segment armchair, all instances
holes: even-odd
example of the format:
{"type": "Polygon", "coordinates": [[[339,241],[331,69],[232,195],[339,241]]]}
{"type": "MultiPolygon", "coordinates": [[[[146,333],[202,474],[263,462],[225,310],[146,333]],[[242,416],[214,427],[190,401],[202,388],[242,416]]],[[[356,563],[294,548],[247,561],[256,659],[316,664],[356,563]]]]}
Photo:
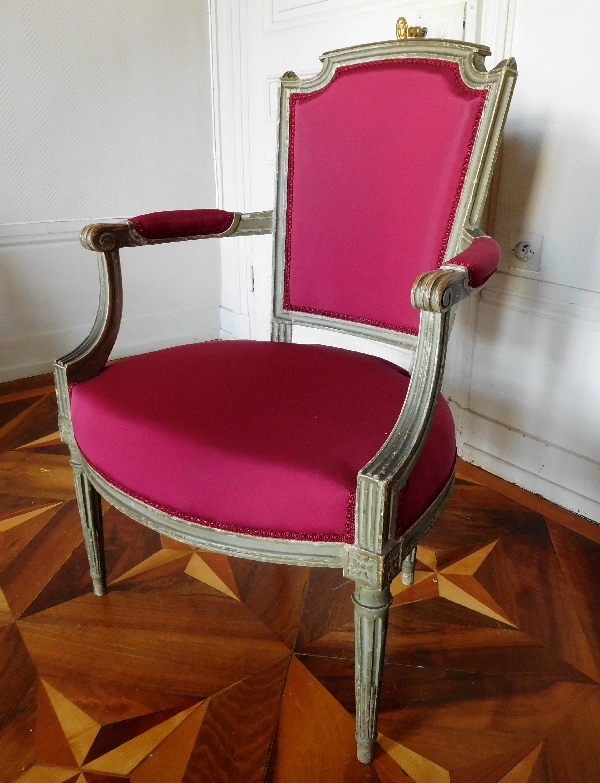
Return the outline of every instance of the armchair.
{"type": "Polygon", "coordinates": [[[453,307],[484,284],[499,264],[499,247],[478,229],[516,73],[515,61],[508,59],[489,72],[484,67],[487,47],[460,42],[414,39],[353,47],[324,54],[321,74],[304,82],[288,72],[281,79],[277,191],[274,211],[245,214],[212,209],[144,214],[125,223],[89,225],[82,233],[83,246],[100,253],[100,302],[90,337],[55,365],[61,436],[70,449],[78,501],[95,594],[106,593],[100,497],[130,517],[167,536],[212,551],[270,562],[339,568],[355,583],[356,733],[359,760],[367,764],[373,757],[391,582],[400,572],[405,584],[412,584],[416,545],[442,511],[452,491],[456,448],[452,417],[440,391],[453,307]],[[105,367],[118,332],[121,314],[120,250],[145,244],[274,232],[274,286],[271,342],[231,341],[187,345],[129,358],[105,367]],[[412,349],[414,356],[410,374],[389,362],[357,352],[291,342],[295,324],[337,330],[412,349]]]}

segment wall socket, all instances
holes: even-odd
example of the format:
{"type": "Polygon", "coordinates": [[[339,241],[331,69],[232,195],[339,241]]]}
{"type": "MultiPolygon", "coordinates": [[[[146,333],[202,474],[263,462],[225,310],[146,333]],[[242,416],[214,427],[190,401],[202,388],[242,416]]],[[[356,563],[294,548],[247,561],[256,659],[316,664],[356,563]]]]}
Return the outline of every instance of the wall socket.
{"type": "Polygon", "coordinates": [[[543,235],[530,232],[522,232],[511,237],[511,243],[509,261],[509,266],[513,268],[534,272],[540,272],[543,241],[543,235]]]}

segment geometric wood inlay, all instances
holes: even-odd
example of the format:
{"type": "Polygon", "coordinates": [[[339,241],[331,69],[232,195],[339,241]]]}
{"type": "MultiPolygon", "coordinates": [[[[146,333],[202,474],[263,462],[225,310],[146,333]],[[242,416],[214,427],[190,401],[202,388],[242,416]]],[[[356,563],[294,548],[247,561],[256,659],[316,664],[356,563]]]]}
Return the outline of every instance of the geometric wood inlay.
{"type": "Polygon", "coordinates": [[[507,624],[516,627],[503,609],[477,580],[476,573],[498,542],[492,541],[480,546],[470,547],[465,551],[460,550],[449,555],[447,551],[439,564],[435,552],[423,546],[417,547],[417,566],[413,585],[407,586],[403,584],[401,574],[392,581],[391,591],[394,598],[393,605],[397,605],[439,596],[479,613],[507,624]],[[422,571],[422,564],[428,569],[422,571]]]}
{"type": "Polygon", "coordinates": [[[56,401],[46,378],[13,382],[0,389],[0,783],[238,783],[563,783],[600,782],[600,528],[460,461],[449,505],[418,547],[414,585],[393,581],[376,751],[372,765],[362,766],[355,757],[353,585],[338,570],[275,565],[201,551],[158,535],[103,504],[109,591],[104,597],[93,596],[66,447],[56,440],[56,401]]]}
{"type": "Polygon", "coordinates": [[[392,759],[417,783],[450,783],[450,776],[449,772],[438,765],[397,742],[393,741],[379,733],[378,740],[379,744],[392,759]]]}
{"type": "MultiPolygon", "coordinates": [[[[217,574],[208,564],[208,553],[201,555],[195,552],[190,559],[185,569],[185,573],[194,578],[214,588],[224,594],[239,601],[239,596],[228,585],[217,574]]],[[[231,579],[233,582],[233,575],[231,579]]],[[[235,586],[235,583],[231,586],[235,586]]]]}
{"type": "MultiPolygon", "coordinates": [[[[100,729],[100,725],[46,682],[42,679],[41,683],[48,697],[75,758],[76,764],[81,765],[100,729]]],[[[42,726],[39,731],[44,731],[42,726]]]]}
{"type": "Polygon", "coordinates": [[[506,775],[502,777],[498,783],[528,783],[528,782],[543,745],[540,744],[510,771],[506,775]]]}
{"type": "MultiPolygon", "coordinates": [[[[147,757],[196,710],[202,705],[194,705],[120,745],[114,749],[94,760],[84,765],[85,770],[115,774],[123,776],[127,775],[147,757]]],[[[206,709],[205,705],[196,724],[198,729],[206,709]]]]}

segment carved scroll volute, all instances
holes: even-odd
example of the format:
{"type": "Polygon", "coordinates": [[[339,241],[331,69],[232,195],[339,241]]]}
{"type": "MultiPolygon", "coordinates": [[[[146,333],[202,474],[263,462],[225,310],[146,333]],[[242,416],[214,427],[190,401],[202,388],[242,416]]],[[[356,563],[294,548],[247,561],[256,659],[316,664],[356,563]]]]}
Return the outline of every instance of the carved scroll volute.
{"type": "Polygon", "coordinates": [[[119,224],[95,224],[86,226],[81,232],[80,237],[81,244],[87,249],[99,252],[107,252],[116,250],[122,247],[131,247],[145,244],[132,225],[128,222],[119,224]]]}
{"type": "Polygon", "coordinates": [[[457,266],[451,269],[443,268],[424,273],[417,278],[411,290],[411,302],[413,307],[425,311],[442,313],[449,311],[451,307],[469,295],[470,291],[468,283],[468,272],[465,268],[457,266]]]}

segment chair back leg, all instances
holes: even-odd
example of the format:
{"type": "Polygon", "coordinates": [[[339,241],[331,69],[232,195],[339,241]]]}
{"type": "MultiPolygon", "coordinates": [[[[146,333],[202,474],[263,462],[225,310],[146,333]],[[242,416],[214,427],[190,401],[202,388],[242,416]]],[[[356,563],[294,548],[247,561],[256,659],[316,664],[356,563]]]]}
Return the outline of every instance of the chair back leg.
{"type": "Polygon", "coordinates": [[[86,476],[77,455],[72,452],[71,464],[73,473],[77,500],[87,555],[89,563],[94,593],[100,597],[107,592],[106,581],[106,570],[105,565],[101,497],[86,476]]]}
{"type": "Polygon", "coordinates": [[[355,678],[357,758],[364,764],[372,762],[377,734],[377,720],[385,647],[389,607],[392,601],[389,585],[380,590],[370,588],[356,581],[353,597],[355,612],[355,678]]]}
{"type": "Polygon", "coordinates": [[[415,546],[402,562],[402,575],[401,580],[403,585],[409,586],[414,583],[414,574],[416,562],[416,548],[415,546]]]}

